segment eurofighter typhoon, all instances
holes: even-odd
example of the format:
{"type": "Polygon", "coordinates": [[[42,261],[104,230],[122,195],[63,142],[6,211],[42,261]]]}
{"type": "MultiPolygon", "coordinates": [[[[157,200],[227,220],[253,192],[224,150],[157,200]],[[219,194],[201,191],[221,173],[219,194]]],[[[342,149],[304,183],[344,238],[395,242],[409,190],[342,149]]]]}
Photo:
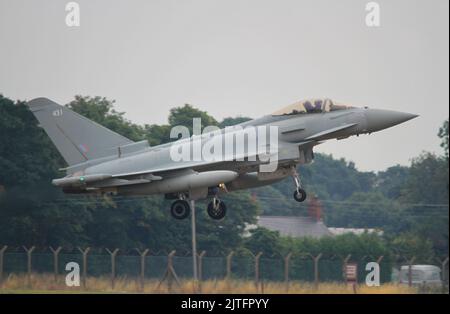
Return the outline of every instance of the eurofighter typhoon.
{"type": "Polygon", "coordinates": [[[51,182],[67,193],[80,193],[105,195],[141,195],[162,194],[168,199],[173,199],[171,214],[175,219],[184,219],[190,215],[189,200],[211,198],[206,210],[212,219],[222,219],[226,213],[226,207],[220,196],[231,191],[257,187],[274,183],[288,176],[294,177],[293,198],[302,203],[306,197],[296,166],[310,162],[314,159],[313,148],[324,141],[331,139],[343,139],[353,135],[368,134],[385,129],[417,117],[413,114],[386,110],[354,107],[334,102],[329,99],[316,99],[300,101],[268,115],[224,129],[205,128],[204,133],[191,135],[186,127],[174,127],[170,136],[178,140],[166,144],[150,147],[147,141],[134,142],[46,98],[36,98],[27,104],[68,165],[65,177],[55,179],[51,182]]]}

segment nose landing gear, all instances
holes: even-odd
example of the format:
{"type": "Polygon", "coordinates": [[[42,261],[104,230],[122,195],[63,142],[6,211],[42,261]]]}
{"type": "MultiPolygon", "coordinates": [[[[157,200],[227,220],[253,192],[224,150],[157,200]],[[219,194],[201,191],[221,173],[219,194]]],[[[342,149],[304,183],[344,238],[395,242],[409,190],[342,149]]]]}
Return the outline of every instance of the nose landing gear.
{"type": "Polygon", "coordinates": [[[300,188],[296,189],[298,190],[295,190],[293,195],[294,199],[298,202],[303,202],[306,198],[306,191],[304,189],[300,188]]]}
{"type": "Polygon", "coordinates": [[[299,174],[298,173],[295,166],[294,165],[291,169],[292,171],[292,175],[294,182],[296,186],[296,190],[295,190],[293,195],[294,199],[298,202],[304,202],[307,196],[306,192],[302,187],[302,185],[299,174]]]}

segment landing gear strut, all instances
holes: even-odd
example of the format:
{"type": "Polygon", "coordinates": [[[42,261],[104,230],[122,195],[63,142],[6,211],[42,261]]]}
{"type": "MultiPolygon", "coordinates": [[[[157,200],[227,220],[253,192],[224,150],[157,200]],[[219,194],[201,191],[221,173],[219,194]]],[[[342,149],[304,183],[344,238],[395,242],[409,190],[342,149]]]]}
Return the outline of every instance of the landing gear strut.
{"type": "Polygon", "coordinates": [[[219,220],[225,217],[226,213],[226,207],[224,202],[215,197],[214,197],[212,201],[208,204],[207,209],[208,214],[212,219],[219,220]]]}
{"type": "Polygon", "coordinates": [[[291,169],[292,171],[292,175],[294,182],[296,186],[296,190],[295,190],[293,195],[294,199],[298,202],[302,202],[305,201],[307,195],[305,190],[302,187],[302,185],[299,174],[298,173],[296,170],[295,166],[294,165],[291,169]]]}
{"type": "Polygon", "coordinates": [[[171,206],[171,215],[176,219],[180,219],[178,220],[184,219],[188,217],[190,213],[190,207],[189,203],[185,200],[184,199],[181,199],[174,201],[171,206]]]}

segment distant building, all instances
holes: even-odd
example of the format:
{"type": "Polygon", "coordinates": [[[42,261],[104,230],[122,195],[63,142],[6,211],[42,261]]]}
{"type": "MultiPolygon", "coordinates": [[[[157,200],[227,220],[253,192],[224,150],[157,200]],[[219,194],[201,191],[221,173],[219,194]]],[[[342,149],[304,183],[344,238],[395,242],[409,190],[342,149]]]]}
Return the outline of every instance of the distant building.
{"type": "Polygon", "coordinates": [[[334,236],[351,233],[352,234],[359,235],[365,233],[370,233],[382,236],[383,232],[382,230],[369,228],[340,228],[328,227],[320,220],[318,221],[311,217],[297,216],[259,216],[257,219],[257,224],[247,226],[246,231],[246,236],[249,236],[249,232],[257,227],[263,227],[273,231],[278,231],[282,236],[301,237],[307,237],[320,238],[324,236],[334,236]]]}
{"type": "MultiPolygon", "coordinates": [[[[325,236],[331,236],[332,234],[324,224],[322,221],[317,221],[311,217],[289,216],[261,216],[257,218],[258,220],[257,225],[268,229],[274,231],[278,231],[282,236],[301,237],[308,237],[319,238],[325,236]]],[[[247,230],[251,230],[257,226],[250,226],[247,230]]]]}
{"type": "Polygon", "coordinates": [[[308,207],[308,216],[261,216],[257,217],[257,225],[247,225],[245,236],[249,236],[249,232],[259,226],[274,231],[278,231],[283,236],[320,238],[326,236],[333,236],[350,233],[358,235],[365,233],[374,233],[380,236],[383,235],[383,231],[378,229],[354,228],[341,228],[327,227],[322,220],[322,205],[317,197],[312,197],[309,202],[308,207]]]}

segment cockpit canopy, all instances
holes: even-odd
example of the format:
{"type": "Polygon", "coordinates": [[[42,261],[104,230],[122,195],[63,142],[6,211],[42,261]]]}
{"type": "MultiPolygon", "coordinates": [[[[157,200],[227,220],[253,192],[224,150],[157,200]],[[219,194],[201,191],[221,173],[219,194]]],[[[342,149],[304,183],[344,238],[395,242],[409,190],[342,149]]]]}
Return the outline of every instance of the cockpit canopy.
{"type": "Polygon", "coordinates": [[[273,116],[286,115],[305,114],[316,113],[330,112],[332,111],[349,109],[353,108],[353,107],[333,102],[332,100],[328,99],[311,99],[307,100],[303,100],[283,108],[273,113],[272,113],[273,116]]]}

